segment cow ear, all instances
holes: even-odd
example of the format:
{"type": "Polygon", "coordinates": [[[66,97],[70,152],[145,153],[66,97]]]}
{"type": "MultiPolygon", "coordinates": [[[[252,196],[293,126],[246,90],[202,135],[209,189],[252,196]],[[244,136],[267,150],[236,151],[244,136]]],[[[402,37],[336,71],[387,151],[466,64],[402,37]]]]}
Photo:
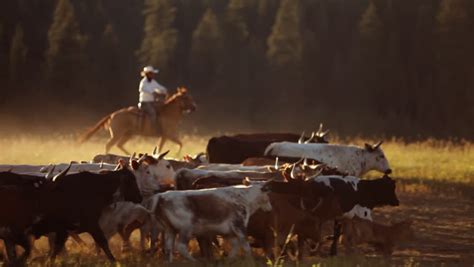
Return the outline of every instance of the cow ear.
{"type": "Polygon", "coordinates": [[[248,186],[252,183],[251,182],[249,178],[247,177],[245,177],[242,182],[243,185],[248,186]]]}
{"type": "Polygon", "coordinates": [[[132,160],[131,162],[131,166],[133,170],[137,170],[139,168],[140,164],[137,160],[132,160]]]}
{"type": "Polygon", "coordinates": [[[366,143],[364,145],[366,150],[370,152],[373,152],[374,150],[372,146],[366,143]]]}

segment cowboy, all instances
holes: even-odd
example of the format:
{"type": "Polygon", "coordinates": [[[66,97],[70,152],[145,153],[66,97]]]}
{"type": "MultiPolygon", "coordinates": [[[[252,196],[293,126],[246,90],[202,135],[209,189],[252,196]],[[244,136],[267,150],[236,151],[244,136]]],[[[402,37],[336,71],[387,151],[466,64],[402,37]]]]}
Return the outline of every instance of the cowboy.
{"type": "Polygon", "coordinates": [[[157,117],[160,109],[163,105],[168,95],[167,89],[163,86],[158,83],[154,78],[159,71],[152,66],[147,66],[142,69],[141,76],[144,78],[140,81],[139,88],[139,102],[138,107],[142,110],[149,115],[151,125],[152,129],[158,129],[157,117]]]}

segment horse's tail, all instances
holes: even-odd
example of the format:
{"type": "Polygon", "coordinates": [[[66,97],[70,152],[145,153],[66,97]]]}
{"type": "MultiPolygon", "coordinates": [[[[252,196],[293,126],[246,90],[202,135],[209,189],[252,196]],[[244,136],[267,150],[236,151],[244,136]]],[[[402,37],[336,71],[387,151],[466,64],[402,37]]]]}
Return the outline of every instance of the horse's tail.
{"type": "Polygon", "coordinates": [[[102,127],[108,122],[111,117],[112,114],[109,114],[101,119],[94,127],[90,129],[82,135],[81,136],[79,140],[80,143],[83,143],[88,140],[102,127]]]}

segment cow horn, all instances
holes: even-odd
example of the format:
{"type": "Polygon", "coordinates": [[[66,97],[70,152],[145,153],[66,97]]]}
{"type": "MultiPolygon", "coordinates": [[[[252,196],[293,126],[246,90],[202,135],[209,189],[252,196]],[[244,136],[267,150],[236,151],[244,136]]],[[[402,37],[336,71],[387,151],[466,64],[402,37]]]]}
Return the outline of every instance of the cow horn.
{"type": "Polygon", "coordinates": [[[307,158],[304,158],[303,165],[304,167],[308,166],[307,158]]]}
{"type": "Polygon", "coordinates": [[[275,159],[275,165],[274,166],[277,171],[279,168],[279,159],[277,156],[275,159]]]}
{"type": "Polygon", "coordinates": [[[374,145],[373,148],[374,150],[380,147],[383,142],[384,141],[380,141],[374,145]]]}
{"type": "Polygon", "coordinates": [[[158,159],[159,160],[163,159],[170,151],[170,150],[167,151],[161,154],[159,154],[158,159]]]}
{"type": "Polygon", "coordinates": [[[139,163],[143,162],[148,155],[147,153],[146,153],[142,155],[138,160],[139,163]]]}
{"type": "Polygon", "coordinates": [[[319,199],[318,203],[311,211],[311,212],[315,212],[320,206],[322,203],[322,199],[320,196],[319,199]]]}
{"type": "Polygon", "coordinates": [[[316,177],[318,176],[323,172],[324,168],[324,164],[319,164],[315,166],[314,170],[316,170],[316,173],[312,175],[314,176],[312,177],[316,177]]]}
{"type": "Polygon", "coordinates": [[[313,132],[312,133],[309,139],[304,142],[306,144],[310,143],[315,138],[316,134],[317,133],[313,132]]]}
{"type": "Polygon", "coordinates": [[[53,166],[52,167],[45,176],[45,178],[49,180],[53,178],[53,175],[52,177],[55,167],[55,165],[51,165],[49,166],[53,166]]]}
{"type": "Polygon", "coordinates": [[[101,160],[99,167],[101,170],[103,168],[104,164],[103,160],[102,162],[101,160]]]}
{"type": "Polygon", "coordinates": [[[152,155],[156,155],[157,153],[157,149],[158,149],[156,145],[153,150],[152,155]]]}
{"type": "Polygon", "coordinates": [[[296,164],[293,164],[292,167],[290,174],[290,176],[292,179],[296,179],[295,170],[295,168],[296,164]]]}
{"type": "Polygon", "coordinates": [[[298,141],[298,144],[302,144],[304,142],[304,138],[305,132],[303,131],[298,141]]]}
{"type": "Polygon", "coordinates": [[[135,157],[136,155],[136,152],[135,152],[130,156],[129,161],[130,165],[132,161],[135,157]]]}
{"type": "Polygon", "coordinates": [[[319,126],[319,130],[318,128],[317,134],[320,138],[323,131],[323,123],[320,123],[319,126]]]}
{"type": "Polygon", "coordinates": [[[52,179],[53,183],[56,179],[64,177],[67,173],[71,167],[72,165],[72,163],[70,163],[67,168],[66,168],[59,173],[55,176],[52,179]]]}
{"type": "Polygon", "coordinates": [[[199,153],[195,156],[194,160],[198,160],[201,156],[205,156],[207,154],[205,152],[201,152],[199,153]]]}
{"type": "Polygon", "coordinates": [[[300,206],[302,210],[306,210],[306,208],[304,203],[303,198],[300,198],[300,206]]]}
{"type": "Polygon", "coordinates": [[[374,150],[373,146],[370,145],[366,143],[364,145],[366,150],[370,152],[373,152],[374,150]]]}

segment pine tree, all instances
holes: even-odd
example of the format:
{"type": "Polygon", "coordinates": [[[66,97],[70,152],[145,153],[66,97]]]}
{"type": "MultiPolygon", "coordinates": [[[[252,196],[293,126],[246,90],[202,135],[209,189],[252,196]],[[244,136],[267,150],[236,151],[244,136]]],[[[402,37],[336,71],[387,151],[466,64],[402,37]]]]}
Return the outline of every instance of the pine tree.
{"type": "Polygon", "coordinates": [[[171,69],[178,40],[178,32],[173,26],[176,15],[176,9],[173,4],[173,0],[146,0],[144,14],[145,18],[144,29],[144,37],[140,48],[137,52],[139,61],[143,66],[148,65],[153,65],[158,67],[164,71],[164,75],[171,73],[171,69]]]}
{"type": "Polygon", "coordinates": [[[357,72],[356,76],[358,81],[358,92],[357,96],[361,98],[356,102],[360,104],[360,108],[368,108],[368,106],[377,102],[376,91],[382,89],[383,81],[381,77],[383,74],[383,70],[382,65],[384,61],[384,55],[383,50],[384,46],[383,42],[384,34],[383,36],[384,29],[382,21],[379,15],[377,7],[372,0],[362,16],[358,26],[359,40],[358,47],[358,60],[355,67],[357,72]]]}
{"type": "Polygon", "coordinates": [[[191,77],[192,81],[196,82],[198,86],[210,86],[215,79],[218,72],[219,57],[221,50],[222,36],[217,17],[211,8],[208,8],[193,33],[190,61],[191,71],[191,77]]]}
{"type": "Polygon", "coordinates": [[[84,89],[80,81],[83,80],[87,59],[85,55],[84,50],[87,40],[85,36],[80,33],[79,25],[76,19],[74,8],[69,0],[59,0],[54,13],[53,22],[50,27],[48,33],[48,48],[45,53],[48,84],[58,91],[58,95],[68,96],[68,89],[84,89]]]}
{"type": "Polygon", "coordinates": [[[12,39],[9,58],[10,80],[13,82],[22,82],[18,80],[22,68],[25,64],[28,50],[24,42],[24,33],[22,27],[19,25],[17,25],[12,39]]]}
{"type": "MultiPolygon", "coordinates": [[[[466,125],[466,121],[460,118],[457,114],[464,113],[466,114],[472,104],[472,93],[469,92],[474,90],[472,62],[474,61],[474,53],[472,49],[474,46],[474,37],[472,33],[472,27],[474,24],[474,19],[469,12],[473,10],[473,3],[469,0],[442,0],[439,12],[437,19],[438,23],[438,64],[439,81],[434,100],[438,108],[438,119],[442,121],[450,120],[460,126],[466,125]]],[[[471,122],[474,121],[472,118],[474,114],[470,113],[471,122]]]]}
{"type": "Polygon", "coordinates": [[[301,8],[299,0],[282,0],[278,11],[275,23],[272,29],[272,33],[268,38],[268,48],[267,57],[272,64],[277,67],[290,66],[295,67],[300,65],[303,54],[303,38],[301,30],[301,8]]]}

